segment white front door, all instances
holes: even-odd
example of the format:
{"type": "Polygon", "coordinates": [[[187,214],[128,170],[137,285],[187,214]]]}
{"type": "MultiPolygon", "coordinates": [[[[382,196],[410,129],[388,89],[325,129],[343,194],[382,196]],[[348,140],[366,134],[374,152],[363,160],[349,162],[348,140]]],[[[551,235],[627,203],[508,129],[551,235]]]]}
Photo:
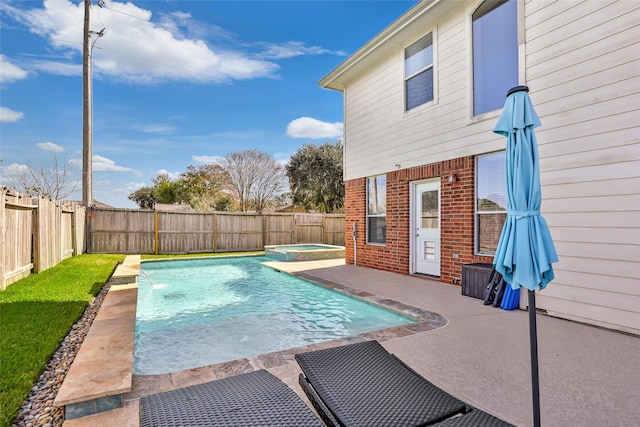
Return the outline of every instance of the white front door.
{"type": "Polygon", "coordinates": [[[413,213],[414,217],[412,222],[414,227],[413,238],[413,262],[415,273],[425,274],[435,276],[440,276],[440,182],[434,182],[422,183],[414,185],[414,206],[413,213]]]}

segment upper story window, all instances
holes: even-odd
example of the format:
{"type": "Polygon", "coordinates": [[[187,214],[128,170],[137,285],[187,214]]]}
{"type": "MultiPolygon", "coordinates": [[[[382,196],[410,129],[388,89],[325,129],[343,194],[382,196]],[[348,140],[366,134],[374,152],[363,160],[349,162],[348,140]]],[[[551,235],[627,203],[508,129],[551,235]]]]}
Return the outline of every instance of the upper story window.
{"type": "Polygon", "coordinates": [[[386,244],[386,175],[371,177],[367,178],[367,243],[382,244],[386,244]]]}
{"type": "Polygon", "coordinates": [[[490,255],[495,253],[507,214],[505,168],[505,151],[476,157],[476,222],[475,231],[476,253],[490,255]]]}
{"type": "Polygon", "coordinates": [[[433,55],[432,34],[430,33],[405,49],[404,72],[405,87],[406,109],[407,111],[433,100],[433,55]]]}
{"type": "Polygon", "coordinates": [[[473,64],[473,114],[478,115],[503,107],[506,94],[509,89],[518,85],[518,50],[517,19],[517,0],[485,0],[475,11],[472,16],[473,64]]]}

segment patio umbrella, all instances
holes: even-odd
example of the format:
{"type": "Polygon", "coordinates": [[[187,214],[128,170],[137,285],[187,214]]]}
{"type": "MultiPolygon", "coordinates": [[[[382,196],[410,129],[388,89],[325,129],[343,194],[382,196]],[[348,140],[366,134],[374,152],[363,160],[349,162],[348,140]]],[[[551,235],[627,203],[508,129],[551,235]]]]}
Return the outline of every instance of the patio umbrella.
{"type": "Polygon", "coordinates": [[[493,131],[507,137],[505,170],[506,180],[507,215],[493,261],[496,269],[515,290],[522,286],[528,289],[528,301],[534,422],[534,426],[540,426],[540,413],[535,296],[535,289],[544,289],[554,277],[552,264],[558,260],[554,245],[546,222],[540,214],[541,196],[538,150],[534,130],[540,123],[528,94],[529,89],[525,86],[519,86],[509,90],[503,111],[493,131]]]}

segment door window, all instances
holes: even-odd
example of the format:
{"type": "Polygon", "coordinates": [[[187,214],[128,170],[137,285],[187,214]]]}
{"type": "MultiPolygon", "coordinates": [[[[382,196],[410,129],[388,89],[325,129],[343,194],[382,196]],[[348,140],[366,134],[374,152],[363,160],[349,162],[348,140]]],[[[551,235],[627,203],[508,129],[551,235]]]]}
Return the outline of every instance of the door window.
{"type": "Polygon", "coordinates": [[[421,221],[421,227],[428,229],[435,229],[439,228],[439,205],[438,190],[422,191],[421,200],[422,198],[421,221]]]}

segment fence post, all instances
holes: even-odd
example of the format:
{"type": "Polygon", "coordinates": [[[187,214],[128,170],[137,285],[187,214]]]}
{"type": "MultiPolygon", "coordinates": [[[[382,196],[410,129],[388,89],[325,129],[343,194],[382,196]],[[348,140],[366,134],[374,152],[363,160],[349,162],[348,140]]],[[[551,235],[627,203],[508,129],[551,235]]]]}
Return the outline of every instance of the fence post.
{"type": "Polygon", "coordinates": [[[213,216],[213,222],[214,220],[213,229],[213,249],[214,253],[218,253],[218,234],[217,236],[218,230],[218,214],[214,213],[213,216]]]}
{"type": "Polygon", "coordinates": [[[326,224],[326,214],[323,214],[322,219],[322,240],[323,244],[327,244],[328,242],[326,230],[327,229],[326,224]]]}
{"type": "Polygon", "coordinates": [[[154,254],[158,255],[159,251],[159,212],[156,210],[154,213],[154,254]]]}
{"type": "Polygon", "coordinates": [[[85,207],[85,234],[84,238],[85,250],[86,253],[93,253],[94,251],[92,244],[93,223],[94,213],[93,214],[94,207],[85,207]]]}
{"type": "Polygon", "coordinates": [[[87,246],[86,240],[87,226],[87,221],[86,214],[87,210],[84,206],[76,205],[75,209],[76,229],[76,234],[75,239],[77,246],[76,255],[82,254],[88,251],[87,246]]]}
{"type": "Polygon", "coordinates": [[[77,255],[78,254],[77,250],[76,233],[76,222],[77,208],[76,210],[74,206],[72,213],[71,214],[71,231],[70,229],[71,237],[71,241],[72,257],[77,255]]]}
{"type": "Polygon", "coordinates": [[[5,264],[5,242],[7,242],[6,235],[6,222],[5,201],[6,191],[4,187],[0,193],[0,239],[4,243],[0,245],[0,281],[1,279],[0,287],[1,291],[6,289],[5,264]]]}
{"type": "Polygon", "coordinates": [[[32,252],[33,272],[38,273],[39,272],[40,256],[40,242],[39,237],[40,231],[39,220],[41,205],[41,197],[38,197],[37,202],[36,208],[32,212],[32,233],[33,237],[32,252]]]}
{"type": "Polygon", "coordinates": [[[291,243],[293,244],[297,243],[297,225],[295,213],[292,212],[291,215],[293,218],[293,224],[291,232],[291,243]]]}

